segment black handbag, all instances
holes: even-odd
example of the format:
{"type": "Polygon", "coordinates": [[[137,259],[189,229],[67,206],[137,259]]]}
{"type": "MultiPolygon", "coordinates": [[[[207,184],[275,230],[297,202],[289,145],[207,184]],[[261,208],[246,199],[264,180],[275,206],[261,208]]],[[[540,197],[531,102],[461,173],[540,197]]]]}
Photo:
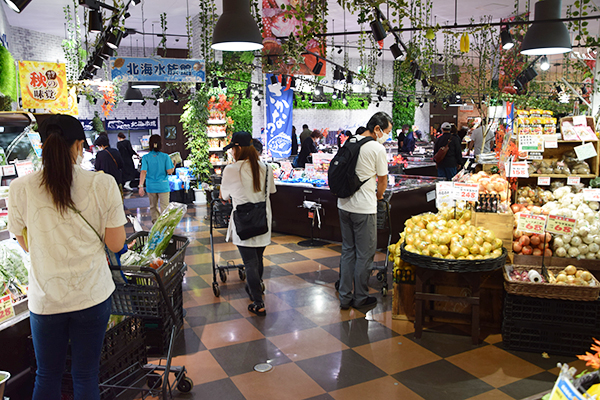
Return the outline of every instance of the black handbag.
{"type": "Polygon", "coordinates": [[[265,201],[256,203],[252,203],[250,202],[238,205],[233,212],[233,217],[235,225],[236,231],[240,239],[245,240],[264,234],[268,232],[268,226],[266,208],[268,177],[269,169],[266,165],[265,188],[265,201]]]}

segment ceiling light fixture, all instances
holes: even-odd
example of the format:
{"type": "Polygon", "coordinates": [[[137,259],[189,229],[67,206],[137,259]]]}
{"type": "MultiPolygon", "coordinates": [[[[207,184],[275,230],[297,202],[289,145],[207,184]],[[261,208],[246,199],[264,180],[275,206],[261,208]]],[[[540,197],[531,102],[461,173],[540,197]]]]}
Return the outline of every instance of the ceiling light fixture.
{"type": "Polygon", "coordinates": [[[337,99],[338,95],[337,97],[337,93],[334,89],[334,91],[332,95],[332,99],[335,99],[333,100],[337,99]]]}
{"type": "Polygon", "coordinates": [[[313,74],[318,75],[319,75],[321,71],[323,66],[323,62],[320,61],[318,57],[317,58],[317,62],[313,68],[312,70],[313,74]]]}
{"type": "Polygon", "coordinates": [[[399,60],[403,57],[403,53],[399,46],[397,42],[390,46],[390,49],[395,60],[399,60]]]}
{"type": "Polygon", "coordinates": [[[108,60],[114,53],[114,49],[109,46],[107,45],[109,44],[105,44],[102,48],[99,54],[104,60],[108,60]]]}
{"type": "Polygon", "coordinates": [[[512,36],[509,31],[506,27],[501,30],[500,35],[501,40],[502,44],[502,48],[505,50],[508,50],[515,46],[512,37],[512,36]]]}
{"type": "Polygon", "coordinates": [[[90,8],[88,22],[88,31],[91,33],[98,33],[102,31],[103,30],[103,26],[101,14],[100,14],[99,10],[95,10],[91,9],[90,8]]]}
{"type": "Polygon", "coordinates": [[[131,87],[137,89],[155,89],[160,88],[160,85],[158,83],[152,82],[132,82],[131,87]]]}
{"type": "Polygon", "coordinates": [[[318,84],[315,88],[314,93],[317,96],[319,96],[324,93],[323,86],[319,85],[318,84]]]}
{"type": "Polygon", "coordinates": [[[344,93],[342,101],[344,105],[348,105],[348,99],[347,101],[346,96],[344,93]]]}
{"type": "Polygon", "coordinates": [[[5,1],[9,7],[10,8],[14,11],[18,13],[19,13],[32,1],[30,0],[5,0],[5,1]]]}
{"type": "Polygon", "coordinates": [[[132,83],[130,81],[128,84],[128,89],[127,89],[124,97],[124,101],[129,103],[138,102],[143,102],[144,100],[143,96],[140,90],[132,87],[132,83]]]}
{"type": "Polygon", "coordinates": [[[535,3],[535,14],[533,23],[528,29],[522,43],[521,54],[530,55],[541,55],[560,54],[572,51],[569,32],[562,21],[550,22],[544,22],[547,20],[561,19],[561,0],[542,0],[535,3]]]}
{"type": "Polygon", "coordinates": [[[131,3],[132,6],[134,6],[138,5],[141,1],[142,0],[132,0],[131,3]]]}
{"type": "Polygon", "coordinates": [[[296,78],[293,76],[292,75],[290,82],[290,88],[296,88],[296,78]]]}
{"type": "Polygon", "coordinates": [[[352,84],[353,82],[353,76],[352,72],[348,72],[346,79],[346,81],[348,84],[352,84]]]}
{"type": "Polygon", "coordinates": [[[250,2],[247,0],[223,0],[223,12],[216,24],[213,33],[212,48],[216,50],[227,51],[251,51],[263,49],[262,36],[256,22],[250,12],[250,2]]]}
{"type": "Polygon", "coordinates": [[[276,75],[271,75],[270,80],[272,85],[277,85],[275,84],[279,83],[276,75]]]}
{"type": "Polygon", "coordinates": [[[376,42],[378,42],[384,39],[387,35],[387,33],[384,28],[380,20],[379,19],[375,19],[370,23],[371,31],[372,29],[372,34],[376,42]]]}
{"type": "Polygon", "coordinates": [[[113,49],[117,49],[118,48],[121,41],[124,32],[119,29],[114,29],[109,35],[107,41],[107,45],[113,49]]]}
{"type": "Polygon", "coordinates": [[[546,55],[545,55],[541,57],[540,62],[540,69],[544,71],[546,71],[550,68],[550,64],[548,59],[546,55]]]}

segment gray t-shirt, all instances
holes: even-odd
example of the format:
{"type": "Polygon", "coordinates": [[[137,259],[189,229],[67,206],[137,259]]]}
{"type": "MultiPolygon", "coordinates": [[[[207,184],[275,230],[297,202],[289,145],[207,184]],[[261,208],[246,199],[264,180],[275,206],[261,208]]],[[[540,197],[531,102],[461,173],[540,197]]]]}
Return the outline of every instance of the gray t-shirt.
{"type": "Polygon", "coordinates": [[[494,132],[490,131],[486,134],[485,141],[482,152],[482,144],[484,139],[483,136],[483,130],[481,126],[473,130],[471,134],[471,138],[474,142],[474,155],[476,156],[483,152],[483,153],[487,153],[491,151],[491,146],[494,139],[494,132]]]}

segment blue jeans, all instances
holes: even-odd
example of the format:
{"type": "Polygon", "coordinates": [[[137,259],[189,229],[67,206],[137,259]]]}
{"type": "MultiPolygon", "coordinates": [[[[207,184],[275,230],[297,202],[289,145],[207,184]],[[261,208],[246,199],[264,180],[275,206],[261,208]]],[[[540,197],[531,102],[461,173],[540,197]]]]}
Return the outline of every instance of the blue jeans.
{"type": "Polygon", "coordinates": [[[101,352],[105,333],[111,310],[111,297],[95,306],[82,310],[66,313],[43,315],[30,313],[30,321],[37,366],[34,390],[33,400],[61,400],[61,381],[65,367],[68,344],[70,340],[73,386],[75,399],[100,400],[98,377],[101,352]]]}
{"type": "Polygon", "coordinates": [[[451,181],[453,177],[457,174],[457,167],[439,167],[439,165],[437,169],[438,171],[438,177],[440,177],[444,178],[448,181],[451,181]]]}
{"type": "Polygon", "coordinates": [[[340,268],[339,298],[341,306],[348,306],[352,304],[355,306],[361,306],[367,300],[368,294],[368,279],[370,275],[370,268],[372,264],[376,249],[377,238],[376,219],[376,214],[362,214],[352,213],[339,209],[340,220],[342,239],[342,248],[340,268]]]}
{"type": "Polygon", "coordinates": [[[265,247],[257,247],[237,246],[243,261],[247,277],[248,286],[252,302],[263,303],[262,294],[261,281],[264,269],[263,258],[265,247]]]}

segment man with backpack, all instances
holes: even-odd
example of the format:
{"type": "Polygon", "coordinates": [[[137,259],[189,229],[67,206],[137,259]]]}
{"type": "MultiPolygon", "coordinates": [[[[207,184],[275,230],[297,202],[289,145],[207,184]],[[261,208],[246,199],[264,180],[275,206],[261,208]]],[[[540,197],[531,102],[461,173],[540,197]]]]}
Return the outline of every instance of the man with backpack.
{"type": "Polygon", "coordinates": [[[392,127],[392,119],[387,113],[379,112],[371,117],[363,133],[354,136],[347,140],[331,163],[329,173],[329,186],[333,194],[337,196],[342,238],[342,246],[339,293],[340,305],[342,309],[373,306],[377,303],[377,299],[368,295],[368,287],[367,283],[376,248],[377,238],[377,201],[382,199],[387,186],[388,169],[386,151],[382,143],[388,140],[392,127]]]}

